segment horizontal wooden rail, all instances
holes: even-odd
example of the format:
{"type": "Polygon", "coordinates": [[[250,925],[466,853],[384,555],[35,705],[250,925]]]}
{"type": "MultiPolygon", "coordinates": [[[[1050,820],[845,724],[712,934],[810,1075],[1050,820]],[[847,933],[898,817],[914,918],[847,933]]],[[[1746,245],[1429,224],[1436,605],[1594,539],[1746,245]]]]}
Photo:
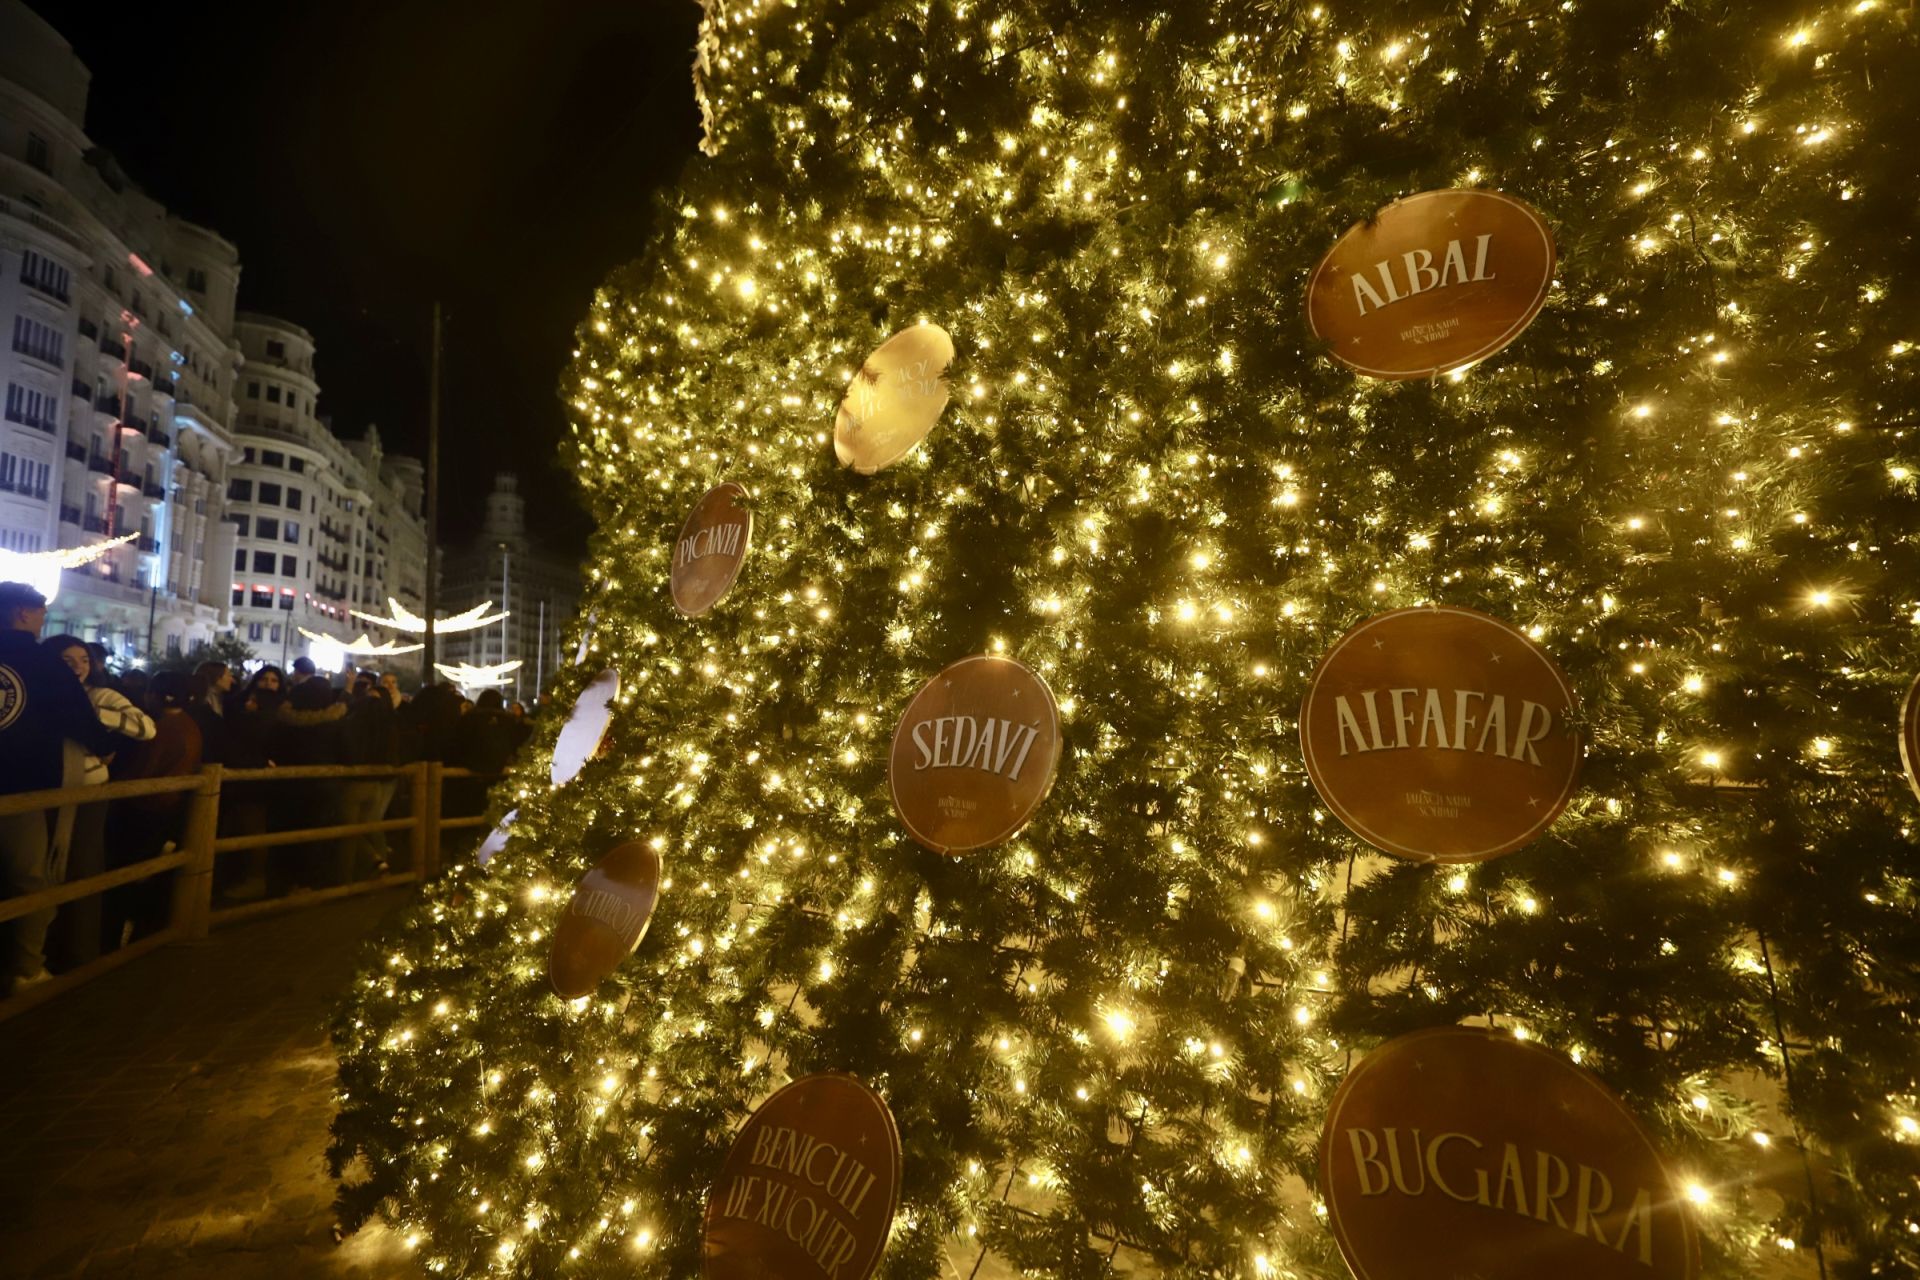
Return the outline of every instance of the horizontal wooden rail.
{"type": "Polygon", "coordinates": [[[439,824],[441,830],[469,828],[487,825],[489,820],[483,815],[473,815],[448,818],[442,817],[439,824]]]}
{"type": "Polygon", "coordinates": [[[276,766],[260,768],[224,769],[223,782],[289,781],[327,779],[360,779],[397,777],[409,774],[420,766],[416,765],[330,765],[276,766]]]}
{"type": "Polygon", "coordinates": [[[83,785],[0,796],[0,817],[67,806],[193,791],[201,785],[199,775],[180,776],[131,780],[94,785],[83,785]]]}
{"type": "Polygon", "coordinates": [[[0,899],[0,923],[165,872],[186,864],[189,856],[184,852],[174,852],[24,896],[0,899]]]}
{"type": "Polygon", "coordinates": [[[281,898],[271,898],[211,911],[210,919],[213,924],[227,924],[386,889],[416,883],[418,878],[413,872],[404,872],[312,891],[298,891],[281,898]]]}
{"type": "Polygon", "coordinates": [[[412,817],[359,823],[297,829],[253,835],[221,837],[215,840],[213,847],[216,854],[317,842],[374,833],[412,829],[417,823],[412,817]]]}

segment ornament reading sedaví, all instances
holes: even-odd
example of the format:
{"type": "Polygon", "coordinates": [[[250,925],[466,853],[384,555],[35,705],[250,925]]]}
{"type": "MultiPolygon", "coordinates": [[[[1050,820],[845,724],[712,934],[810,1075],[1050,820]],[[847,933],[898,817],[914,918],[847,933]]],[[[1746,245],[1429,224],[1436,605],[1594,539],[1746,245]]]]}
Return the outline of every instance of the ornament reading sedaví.
{"type": "Polygon", "coordinates": [[[1020,663],[1003,657],[975,656],[952,663],[919,690],[902,715],[890,750],[889,783],[896,809],[915,840],[940,853],[961,852],[996,844],[1015,835],[1027,822],[1050,790],[1061,749],[1057,709],[1047,684],[1020,663]]]}
{"type": "Polygon", "coordinates": [[[956,353],[950,335],[937,324],[921,323],[897,332],[871,354],[852,378],[835,422],[834,449],[839,462],[863,475],[876,473],[902,459],[932,428],[951,397],[945,374],[956,353]]]}
{"type": "Polygon", "coordinates": [[[1553,276],[1556,249],[1541,215],[1524,203],[1496,192],[1464,189],[1426,192],[1391,203],[1370,221],[1353,226],[1323,258],[1308,284],[1308,323],[1335,359],[1368,376],[1393,380],[1426,377],[1467,366],[1496,353],[1518,337],[1538,313],[1553,276]]]}
{"type": "Polygon", "coordinates": [[[887,1103],[863,1083],[843,1074],[815,1074],[793,1081],[764,1102],[739,1130],[706,1205],[701,1273],[706,1280],[867,1280],[880,1259],[898,1205],[901,1182],[901,1143],[887,1103]]]}
{"type": "Polygon", "coordinates": [[[675,609],[689,617],[703,614],[727,594],[737,578],[750,547],[753,512],[743,505],[747,492],[740,484],[728,481],[708,491],[694,506],[673,544],[670,590],[675,609]]]}
{"type": "Polygon", "coordinates": [[[1694,1225],[1659,1152],[1621,1101],[1599,1080],[1553,1051],[1486,1028],[1442,1027],[1398,1037],[1367,1054],[1343,1081],[1331,1103],[1320,1145],[1320,1184],[1338,1246],[1357,1280],[1431,1280],[1435,1277],[1513,1280],[1555,1276],[1594,1280],[1693,1280],[1700,1263],[1694,1225]]]}
{"type": "Polygon", "coordinates": [[[1406,859],[1446,863],[1477,862],[1510,853],[1535,839],[1559,816],[1573,794],[1581,759],[1572,690],[1545,652],[1513,627],[1473,611],[1450,606],[1424,606],[1377,615],[1340,637],[1311,677],[1299,720],[1307,773],[1319,795],[1347,827],[1378,848],[1406,859]]]}
{"type": "Polygon", "coordinates": [[[556,925],[550,953],[549,978],[554,992],[565,1000],[586,996],[632,954],[646,934],[661,885],[662,862],[658,853],[645,842],[631,841],[616,847],[586,873],[556,925]]]}

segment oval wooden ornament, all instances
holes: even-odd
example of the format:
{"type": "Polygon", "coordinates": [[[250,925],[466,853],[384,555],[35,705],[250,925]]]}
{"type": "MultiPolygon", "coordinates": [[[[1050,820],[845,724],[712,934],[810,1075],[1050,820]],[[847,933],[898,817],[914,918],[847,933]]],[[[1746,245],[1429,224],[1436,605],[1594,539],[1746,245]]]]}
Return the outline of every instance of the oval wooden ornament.
{"type": "Polygon", "coordinates": [[[1320,1145],[1320,1186],[1338,1246],[1357,1280],[1427,1280],[1439,1276],[1526,1280],[1558,1275],[1586,1280],[1694,1280],[1700,1265],[1698,1239],[1679,1187],[1650,1138],[1621,1100],[1596,1077],[1551,1050],[1487,1028],[1441,1027],[1396,1038],[1367,1054],[1342,1082],[1330,1106],[1320,1145]]]}
{"type": "Polygon", "coordinates": [[[586,996],[632,954],[645,935],[658,898],[662,875],[662,859],[645,841],[630,841],[614,848],[584,875],[554,929],[549,960],[549,983],[559,997],[570,1000],[586,996]]]}
{"type": "Polygon", "coordinates": [[[1900,716],[1900,756],[1904,773],[1916,797],[1920,799],[1920,677],[1916,677],[1903,699],[1900,716]]]}
{"type": "Polygon", "coordinates": [[[1549,657],[1523,633],[1486,615],[1454,606],[1424,606],[1376,615],[1342,636],[1321,660],[1310,681],[1299,718],[1302,750],[1309,777],[1320,797],[1351,831],[1384,852],[1421,862],[1462,863],[1488,860],[1517,850],[1541,835],[1565,808],[1575,790],[1582,754],[1572,689],[1549,657]]]}
{"type": "Polygon", "coordinates": [[[896,463],[930,432],[951,397],[945,374],[956,353],[950,335],[938,325],[923,322],[898,331],[871,354],[854,376],[835,420],[834,449],[839,462],[866,476],[896,463]]]}
{"type": "Polygon", "coordinates": [[[1023,829],[1051,788],[1062,747],[1057,708],[1047,684],[1022,664],[1004,657],[974,656],[953,663],[920,688],[903,713],[891,746],[888,781],[897,813],[916,840],[939,853],[956,853],[998,844],[1023,829]]]}
{"type": "Polygon", "coordinates": [[[694,506],[674,543],[669,587],[675,608],[684,616],[699,616],[717,604],[733,586],[746,559],[751,541],[753,513],[744,503],[748,493],[739,483],[725,482],[708,491],[694,506]]]}
{"type": "Polygon", "coordinates": [[[1540,214],[1525,203],[1497,192],[1456,188],[1412,195],[1384,207],[1373,220],[1350,228],[1325,255],[1308,283],[1308,325],[1334,358],[1366,376],[1391,380],[1428,377],[1474,364],[1505,348],[1531,323],[1545,301],[1556,261],[1552,236],[1540,214]]]}
{"type": "Polygon", "coordinates": [[[612,716],[612,701],[619,693],[620,679],[617,670],[607,669],[598,674],[580,693],[567,722],[561,729],[554,746],[550,770],[551,785],[559,786],[571,781],[591,758],[601,751],[612,716]]]}
{"type": "Polygon", "coordinates": [[[864,1083],[844,1074],[822,1073],[792,1081],[761,1104],[737,1133],[707,1203],[703,1229],[702,1277],[713,1280],[868,1280],[881,1258],[900,1199],[902,1159],[899,1132],[884,1100],[864,1083]]]}

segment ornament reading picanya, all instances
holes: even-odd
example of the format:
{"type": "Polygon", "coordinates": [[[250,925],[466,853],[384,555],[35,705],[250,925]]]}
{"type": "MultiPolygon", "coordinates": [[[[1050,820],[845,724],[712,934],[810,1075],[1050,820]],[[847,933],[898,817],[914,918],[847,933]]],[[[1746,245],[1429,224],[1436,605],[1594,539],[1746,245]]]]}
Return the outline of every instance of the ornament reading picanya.
{"type": "Polygon", "coordinates": [[[895,1122],[884,1100],[864,1083],[841,1074],[815,1074],[793,1081],[765,1101],[739,1130],[706,1203],[701,1269],[704,1280],[867,1280],[879,1262],[899,1203],[902,1171],[901,1145],[895,1122]]]}
{"type": "Polygon", "coordinates": [[[835,422],[834,450],[841,464],[869,476],[899,461],[932,429],[951,397],[945,374],[956,353],[950,335],[938,325],[922,322],[895,333],[868,357],[851,381],[835,422]]]}
{"type": "Polygon", "coordinates": [[[1376,615],[1342,636],[1324,656],[1309,682],[1300,717],[1301,744],[1308,775],[1321,798],[1346,827],[1379,850],[1418,862],[1463,863],[1488,860],[1517,850],[1541,835],[1563,811],[1574,791],[1582,756],[1573,691],[1551,659],[1523,633],[1486,615],[1453,606],[1423,606],[1376,615]]]}
{"type": "Polygon", "coordinates": [[[1022,664],[1004,657],[974,656],[949,665],[917,692],[900,718],[889,757],[889,785],[897,812],[916,841],[940,853],[956,853],[998,844],[1023,829],[1051,788],[1062,746],[1056,705],[1047,684],[1022,664]]]}
{"type": "Polygon", "coordinates": [[[1428,377],[1470,365],[1496,353],[1517,338],[1540,311],[1553,276],[1556,247],[1542,217],[1528,205],[1495,191],[1455,189],[1421,193],[1396,201],[1345,233],[1320,262],[1308,284],[1307,307],[1309,325],[1334,358],[1366,376],[1394,380],[1428,377]]]}
{"type": "Polygon", "coordinates": [[[1330,1105],[1320,1145],[1320,1187],[1338,1246],[1357,1280],[1431,1280],[1435,1277],[1514,1280],[1559,1276],[1590,1280],[1693,1280],[1701,1264],[1694,1224],[1661,1154],[1622,1101],[1597,1078],[1550,1049],[1486,1028],[1442,1027],[1401,1036],[1371,1051],[1347,1075],[1330,1105]]]}
{"type": "Polygon", "coordinates": [[[598,674],[580,693],[566,723],[561,730],[554,745],[550,773],[551,784],[557,787],[570,782],[601,749],[612,718],[612,703],[619,693],[620,679],[617,670],[607,669],[598,674]]]}
{"type": "Polygon", "coordinates": [[[646,933],[661,887],[662,859],[647,842],[633,841],[618,845],[584,875],[556,925],[550,950],[549,981],[556,994],[570,1001],[587,995],[633,953],[646,933]]]}
{"type": "Polygon", "coordinates": [[[1909,687],[1902,704],[1900,715],[1900,756],[1906,777],[1917,798],[1920,798],[1920,676],[1909,687]]]}
{"type": "Polygon", "coordinates": [[[750,547],[753,513],[744,504],[746,491],[740,484],[728,481],[708,491],[693,508],[674,543],[670,576],[670,591],[675,608],[683,615],[691,617],[705,613],[722,599],[735,583],[750,547]]]}

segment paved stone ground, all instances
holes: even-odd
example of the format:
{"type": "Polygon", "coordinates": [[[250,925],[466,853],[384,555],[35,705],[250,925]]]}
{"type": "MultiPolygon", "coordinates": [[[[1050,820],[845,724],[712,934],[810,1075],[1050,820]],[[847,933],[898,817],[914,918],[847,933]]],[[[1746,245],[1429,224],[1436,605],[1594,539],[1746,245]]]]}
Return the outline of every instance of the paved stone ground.
{"type": "Polygon", "coordinates": [[[394,1236],[376,1223],[337,1246],[324,1158],[336,1065],[324,1028],[334,1001],[349,980],[360,941],[410,894],[399,890],[329,904],[215,932],[205,945],[166,947],[0,1025],[0,1273],[7,1277],[163,1277],[176,1280],[416,1275],[394,1236]]]}

